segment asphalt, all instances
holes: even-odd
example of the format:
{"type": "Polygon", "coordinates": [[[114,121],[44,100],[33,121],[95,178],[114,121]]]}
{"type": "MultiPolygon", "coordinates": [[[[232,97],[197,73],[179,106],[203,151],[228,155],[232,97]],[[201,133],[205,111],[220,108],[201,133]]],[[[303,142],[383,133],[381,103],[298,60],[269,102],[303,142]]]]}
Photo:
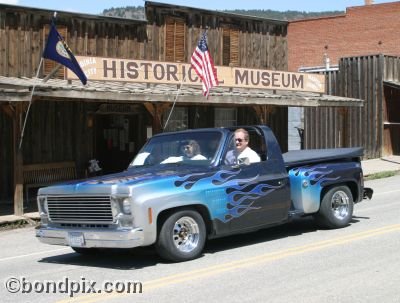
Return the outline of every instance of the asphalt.
{"type": "MultiPolygon", "coordinates": [[[[389,156],[387,157],[379,158],[375,159],[363,160],[362,163],[363,172],[365,177],[380,173],[393,172],[400,172],[400,156],[389,156]]],[[[32,224],[34,224],[36,220],[40,219],[38,212],[30,212],[23,215],[24,216],[6,215],[0,215],[0,225],[16,223],[17,222],[22,222],[32,224]]]]}

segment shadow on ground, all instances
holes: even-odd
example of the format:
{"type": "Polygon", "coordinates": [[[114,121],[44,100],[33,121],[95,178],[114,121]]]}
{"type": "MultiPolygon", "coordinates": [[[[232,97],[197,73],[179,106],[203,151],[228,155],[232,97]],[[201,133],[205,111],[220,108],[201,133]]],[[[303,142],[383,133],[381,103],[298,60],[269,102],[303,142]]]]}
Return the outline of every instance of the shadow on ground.
{"type": "MultiPolygon", "coordinates": [[[[142,247],[131,249],[105,249],[91,256],[81,255],[72,251],[69,253],[44,258],[39,261],[44,263],[63,264],[125,270],[139,269],[154,266],[160,263],[168,263],[160,258],[156,253],[154,247],[142,247]]],[[[204,251],[204,255],[217,253],[221,251],[258,244],[264,242],[271,241],[318,231],[319,229],[312,218],[296,219],[286,224],[254,232],[215,239],[207,241],[204,251]]],[[[367,217],[354,217],[350,224],[356,224],[362,220],[367,220],[367,217]]]]}

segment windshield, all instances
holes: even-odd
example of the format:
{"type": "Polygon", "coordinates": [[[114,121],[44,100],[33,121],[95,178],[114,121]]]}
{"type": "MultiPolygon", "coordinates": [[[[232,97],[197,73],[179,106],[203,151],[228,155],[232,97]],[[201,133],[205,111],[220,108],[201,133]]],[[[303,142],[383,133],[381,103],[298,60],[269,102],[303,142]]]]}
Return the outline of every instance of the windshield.
{"type": "Polygon", "coordinates": [[[196,165],[201,165],[208,166],[212,161],[216,155],[220,144],[222,134],[220,132],[210,131],[205,132],[188,132],[178,133],[154,137],[148,141],[131,163],[130,166],[150,166],[162,164],[177,163],[186,163],[196,165]]]}

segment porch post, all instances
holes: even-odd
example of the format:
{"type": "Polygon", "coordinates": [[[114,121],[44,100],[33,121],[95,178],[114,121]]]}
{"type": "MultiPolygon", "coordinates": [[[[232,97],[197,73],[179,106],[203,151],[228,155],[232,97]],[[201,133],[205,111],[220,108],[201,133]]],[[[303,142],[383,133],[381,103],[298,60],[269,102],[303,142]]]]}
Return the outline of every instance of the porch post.
{"type": "Polygon", "coordinates": [[[13,119],[13,141],[14,159],[13,163],[14,179],[14,215],[23,215],[23,158],[22,149],[19,148],[19,144],[21,133],[21,125],[23,110],[23,104],[16,104],[13,119]]]}

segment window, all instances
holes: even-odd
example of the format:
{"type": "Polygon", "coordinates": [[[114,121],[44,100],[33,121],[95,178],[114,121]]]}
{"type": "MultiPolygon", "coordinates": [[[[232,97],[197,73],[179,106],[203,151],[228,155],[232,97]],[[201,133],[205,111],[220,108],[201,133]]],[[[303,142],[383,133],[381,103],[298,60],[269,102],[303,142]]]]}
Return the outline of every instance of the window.
{"type": "Polygon", "coordinates": [[[223,28],[223,56],[222,61],[224,66],[238,66],[239,64],[239,30],[234,28],[224,27],[223,28]]]}
{"type": "Polygon", "coordinates": [[[170,114],[170,110],[164,112],[163,119],[163,124],[164,126],[167,121],[168,117],[169,117],[168,123],[166,129],[165,127],[165,131],[175,131],[184,130],[188,128],[188,108],[186,107],[175,107],[173,110],[171,116],[170,114]]]}
{"type": "Polygon", "coordinates": [[[185,57],[185,23],[184,19],[180,18],[172,17],[166,17],[166,22],[165,26],[166,30],[165,37],[165,61],[180,62],[186,62],[185,57]]]}
{"type": "MultiPolygon", "coordinates": [[[[52,60],[46,59],[44,59],[43,64],[43,74],[46,76],[50,74],[53,70],[59,63],[56,62],[52,60]]],[[[62,37],[67,41],[67,26],[57,25],[57,30],[62,37]]],[[[64,79],[65,68],[62,65],[54,76],[53,74],[53,78],[64,79]]],[[[47,38],[49,34],[50,29],[50,25],[46,25],[43,31],[44,37],[43,41],[44,41],[46,46],[47,40],[47,38]]]]}
{"type": "Polygon", "coordinates": [[[208,166],[216,156],[222,139],[222,133],[217,131],[204,131],[200,132],[190,132],[165,134],[154,137],[150,139],[135,158],[130,166],[154,165],[163,164],[178,163],[204,166],[208,166]]]}
{"type": "Polygon", "coordinates": [[[237,109],[235,108],[215,108],[215,117],[214,126],[217,127],[223,127],[236,126],[237,124],[237,109]]]}

